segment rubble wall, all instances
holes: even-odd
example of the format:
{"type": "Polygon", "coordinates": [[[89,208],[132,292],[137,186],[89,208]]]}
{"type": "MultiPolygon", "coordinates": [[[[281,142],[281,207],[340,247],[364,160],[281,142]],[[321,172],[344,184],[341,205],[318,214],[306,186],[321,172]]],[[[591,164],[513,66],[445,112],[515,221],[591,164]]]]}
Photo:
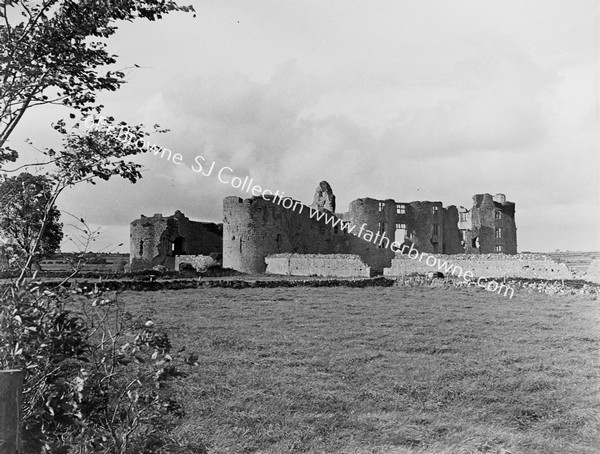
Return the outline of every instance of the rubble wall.
{"type": "Polygon", "coordinates": [[[347,252],[354,237],[340,229],[336,231],[329,225],[310,216],[310,208],[291,198],[257,197],[245,199],[233,196],[224,198],[223,240],[223,267],[229,268],[248,273],[264,273],[266,269],[265,257],[271,254],[284,253],[313,254],[333,254],[347,252]]]}
{"type": "Polygon", "coordinates": [[[205,255],[222,252],[222,226],[213,223],[190,221],[181,211],[176,211],[174,215],[166,217],[159,214],[149,217],[142,215],[140,219],[134,220],[130,225],[130,261],[132,270],[150,269],[155,266],[160,265],[172,270],[176,269],[175,256],[187,254],[196,255],[205,255]]]}
{"type": "MultiPolygon", "coordinates": [[[[523,278],[554,279],[574,279],[572,274],[565,264],[555,262],[544,255],[534,254],[520,254],[516,255],[496,254],[456,254],[452,255],[429,255],[438,259],[433,267],[426,264],[427,254],[421,259],[412,259],[405,255],[398,255],[392,261],[392,267],[384,269],[384,276],[403,276],[415,273],[423,274],[432,271],[441,271],[446,276],[458,276],[460,270],[464,272],[471,271],[475,277],[498,278],[523,278]],[[439,266],[439,262],[447,264],[450,268],[439,266]]],[[[428,263],[433,264],[434,260],[430,258],[428,263]]]]}
{"type": "Polygon", "coordinates": [[[209,267],[217,264],[217,261],[211,257],[206,255],[176,255],[175,258],[175,270],[179,271],[182,264],[189,264],[194,267],[198,271],[204,271],[209,267]]]}
{"type": "Polygon", "coordinates": [[[599,283],[600,285],[600,258],[595,258],[590,264],[587,271],[585,275],[585,280],[589,281],[590,282],[599,283]]]}

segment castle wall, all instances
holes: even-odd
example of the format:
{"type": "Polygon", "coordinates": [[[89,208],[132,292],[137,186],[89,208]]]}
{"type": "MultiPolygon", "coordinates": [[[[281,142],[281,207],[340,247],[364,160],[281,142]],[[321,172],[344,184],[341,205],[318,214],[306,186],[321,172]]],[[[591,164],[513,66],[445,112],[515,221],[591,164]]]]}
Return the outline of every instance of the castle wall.
{"type": "Polygon", "coordinates": [[[515,213],[515,204],[506,201],[504,195],[498,194],[494,197],[489,194],[478,194],[473,197],[472,222],[471,238],[478,238],[479,242],[479,252],[483,254],[495,253],[516,254],[517,252],[515,213]],[[500,227],[502,237],[498,238],[496,233],[500,227]],[[499,246],[502,250],[496,250],[499,246]]]}
{"type": "Polygon", "coordinates": [[[267,273],[272,274],[299,276],[346,277],[370,277],[370,268],[361,259],[358,255],[350,254],[273,254],[266,257],[267,273]]]}
{"type": "Polygon", "coordinates": [[[222,253],[222,226],[214,223],[191,221],[186,218],[178,221],[178,231],[177,236],[185,238],[181,251],[181,255],[208,255],[212,253],[222,253]]]}
{"type": "MultiPolygon", "coordinates": [[[[475,277],[484,277],[494,279],[500,279],[504,277],[515,278],[562,279],[573,279],[572,274],[565,264],[555,262],[543,255],[531,254],[508,255],[502,254],[462,254],[460,255],[435,255],[442,263],[446,262],[451,268],[447,272],[445,267],[441,267],[437,264],[430,266],[426,263],[426,255],[420,262],[418,258],[412,259],[406,255],[398,255],[392,262],[392,267],[384,269],[384,276],[403,276],[415,273],[425,274],[431,271],[440,271],[449,277],[452,273],[451,269],[456,265],[464,272],[471,271],[475,277]]],[[[454,272],[454,276],[458,277],[458,270],[454,272]]],[[[432,258],[430,263],[434,263],[432,258]]]]}
{"type": "Polygon", "coordinates": [[[355,200],[351,202],[348,213],[344,214],[344,220],[348,221],[355,226],[354,234],[358,234],[364,225],[362,238],[354,237],[350,242],[349,253],[358,255],[375,270],[382,271],[384,267],[389,265],[395,253],[387,246],[395,241],[396,203],[391,199],[383,201],[384,206],[382,210],[379,209],[379,201],[371,198],[364,198],[355,200]],[[374,233],[371,242],[363,235],[367,230],[374,233]],[[381,232],[376,244],[375,239],[376,234],[381,232]],[[388,239],[378,244],[383,236],[388,239]]]}
{"type": "Polygon", "coordinates": [[[431,202],[424,201],[420,202],[411,202],[409,211],[410,215],[410,229],[413,236],[413,241],[414,247],[421,251],[431,253],[440,253],[443,251],[444,239],[444,210],[441,202],[431,202]]]}
{"type": "MultiPolygon", "coordinates": [[[[348,213],[335,215],[355,228],[349,233],[345,232],[339,224],[337,228],[309,216],[310,209],[299,201],[271,196],[259,197],[244,200],[238,197],[229,197],[224,200],[224,213],[223,266],[249,273],[264,273],[266,268],[265,257],[271,254],[286,253],[311,254],[356,254],[376,272],[390,267],[395,254],[390,245],[394,243],[411,245],[419,251],[431,254],[494,253],[516,254],[516,229],[514,219],[514,203],[506,202],[504,195],[479,194],[473,197],[474,203],[472,210],[451,206],[444,208],[441,202],[417,201],[408,203],[368,198],[357,199],[351,202],[348,213]]],[[[316,192],[313,210],[319,209],[333,215],[325,206],[334,207],[334,196],[327,182],[322,182],[316,192]]]]}
{"type": "Polygon", "coordinates": [[[456,206],[452,205],[444,209],[444,226],[443,224],[444,233],[443,254],[459,254],[464,253],[464,248],[461,242],[462,238],[462,234],[459,228],[459,214],[456,206]]]}
{"type": "Polygon", "coordinates": [[[160,214],[156,214],[152,217],[142,216],[130,224],[130,261],[132,270],[150,269],[157,265],[161,265],[173,270],[175,266],[175,256],[188,254],[195,255],[207,255],[214,252],[218,253],[222,251],[222,228],[216,224],[191,221],[177,210],[173,216],[164,217],[160,214]]]}
{"type": "MultiPolygon", "coordinates": [[[[445,229],[445,219],[446,213],[441,202],[397,202],[391,199],[381,201],[370,198],[363,198],[352,201],[348,213],[344,214],[344,219],[357,226],[357,230],[365,223],[365,228],[374,232],[384,231],[385,237],[389,239],[390,244],[395,241],[401,244],[406,243],[411,243],[420,251],[442,253],[447,233],[458,235],[457,231],[445,229]],[[401,229],[396,227],[403,227],[406,237],[400,237],[401,229]]],[[[380,245],[362,241],[353,243],[350,252],[358,254],[375,269],[381,270],[389,266],[395,255],[386,242],[380,245]]]]}
{"type": "Polygon", "coordinates": [[[224,199],[223,245],[223,267],[249,273],[264,273],[266,269],[265,256],[278,253],[323,254],[343,253],[348,251],[352,235],[340,230],[336,233],[331,226],[310,217],[309,207],[302,205],[300,202],[284,198],[285,204],[296,208],[287,208],[272,201],[273,197],[254,197],[246,200],[233,196],[224,199]]]}
{"type": "Polygon", "coordinates": [[[168,229],[168,219],[159,214],[155,214],[152,218],[142,215],[140,219],[131,222],[130,227],[130,261],[132,270],[141,269],[149,269],[156,265],[165,265],[167,254],[168,252],[166,243],[161,240],[164,234],[168,229]]]}

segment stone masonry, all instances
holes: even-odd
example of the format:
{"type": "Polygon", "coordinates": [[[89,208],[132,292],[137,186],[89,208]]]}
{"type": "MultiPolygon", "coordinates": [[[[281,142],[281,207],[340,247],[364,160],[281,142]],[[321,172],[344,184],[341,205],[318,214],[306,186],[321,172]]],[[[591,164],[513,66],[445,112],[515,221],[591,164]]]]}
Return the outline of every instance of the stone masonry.
{"type": "Polygon", "coordinates": [[[218,261],[213,258],[213,257],[205,255],[176,255],[175,260],[174,269],[177,271],[181,271],[181,266],[185,264],[191,265],[196,271],[204,271],[210,267],[218,264],[218,261]]]}
{"type": "Polygon", "coordinates": [[[130,224],[130,262],[132,271],[152,268],[158,265],[162,265],[171,270],[175,270],[175,255],[205,255],[222,252],[222,226],[212,223],[190,221],[181,211],[176,211],[173,216],[163,217],[160,213],[150,217],[143,216],[130,224]]]}
{"type": "Polygon", "coordinates": [[[370,268],[362,261],[358,255],[348,254],[273,254],[266,257],[267,273],[272,274],[299,276],[342,277],[370,277],[370,268]]]}
{"type": "MultiPolygon", "coordinates": [[[[426,263],[427,255],[421,260],[404,255],[397,256],[392,262],[391,267],[384,270],[384,276],[405,276],[413,274],[426,274],[432,271],[439,271],[448,276],[453,275],[457,277],[470,270],[474,277],[482,277],[500,279],[505,277],[520,278],[555,279],[573,279],[573,274],[564,264],[556,262],[543,255],[537,254],[519,254],[515,255],[495,254],[459,254],[457,255],[433,255],[439,260],[432,266],[426,263]]],[[[430,263],[435,263],[431,258],[430,263]]]]}
{"type": "Polygon", "coordinates": [[[435,254],[481,254],[496,253],[515,254],[517,250],[515,219],[515,203],[507,202],[504,194],[478,194],[474,196],[472,209],[454,206],[444,207],[440,201],[397,202],[392,199],[379,200],[370,198],[357,199],[351,202],[348,213],[335,214],[335,197],[328,182],[322,181],[317,188],[313,202],[310,208],[293,199],[263,195],[244,200],[238,197],[228,197],[224,199],[223,246],[223,266],[250,273],[264,273],[266,269],[265,258],[271,254],[289,253],[300,254],[356,254],[372,269],[380,272],[389,267],[396,254],[387,246],[393,242],[412,246],[419,251],[435,254]],[[377,244],[363,239],[346,231],[341,225],[356,225],[356,232],[360,228],[378,233],[380,238],[385,238],[387,242],[377,244]],[[326,212],[333,219],[344,223],[328,224],[309,215],[310,209],[326,212]]]}

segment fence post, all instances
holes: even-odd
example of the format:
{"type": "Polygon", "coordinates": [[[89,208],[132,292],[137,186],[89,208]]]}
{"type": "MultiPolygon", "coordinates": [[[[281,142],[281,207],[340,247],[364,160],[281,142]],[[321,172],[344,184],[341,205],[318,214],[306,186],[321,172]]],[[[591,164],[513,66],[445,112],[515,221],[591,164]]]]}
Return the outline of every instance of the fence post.
{"type": "Polygon", "coordinates": [[[0,454],[13,454],[22,452],[21,439],[21,412],[23,377],[23,372],[19,370],[0,370],[0,454]]]}

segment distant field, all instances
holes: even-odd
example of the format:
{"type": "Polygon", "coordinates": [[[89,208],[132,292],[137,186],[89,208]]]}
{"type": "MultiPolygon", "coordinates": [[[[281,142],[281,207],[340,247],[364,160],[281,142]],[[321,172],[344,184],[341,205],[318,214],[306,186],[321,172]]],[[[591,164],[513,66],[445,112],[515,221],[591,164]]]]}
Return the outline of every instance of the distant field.
{"type": "Polygon", "coordinates": [[[600,453],[600,371],[599,367],[600,323],[599,301],[592,296],[551,296],[540,294],[518,294],[512,300],[474,289],[399,288],[337,288],[211,289],[150,292],[124,292],[120,298],[131,312],[146,313],[168,330],[177,345],[183,344],[200,354],[200,366],[178,384],[187,415],[177,434],[183,440],[204,442],[212,453],[495,453],[499,454],[600,453]]]}
{"type": "MultiPolygon", "coordinates": [[[[95,256],[86,265],[82,267],[82,271],[115,272],[123,268],[123,265],[129,263],[129,254],[108,253],[95,256]]],[[[64,271],[69,272],[73,270],[73,269],[69,262],[78,263],[77,254],[60,254],[53,258],[42,260],[40,264],[43,271],[54,272],[64,271]]]]}

